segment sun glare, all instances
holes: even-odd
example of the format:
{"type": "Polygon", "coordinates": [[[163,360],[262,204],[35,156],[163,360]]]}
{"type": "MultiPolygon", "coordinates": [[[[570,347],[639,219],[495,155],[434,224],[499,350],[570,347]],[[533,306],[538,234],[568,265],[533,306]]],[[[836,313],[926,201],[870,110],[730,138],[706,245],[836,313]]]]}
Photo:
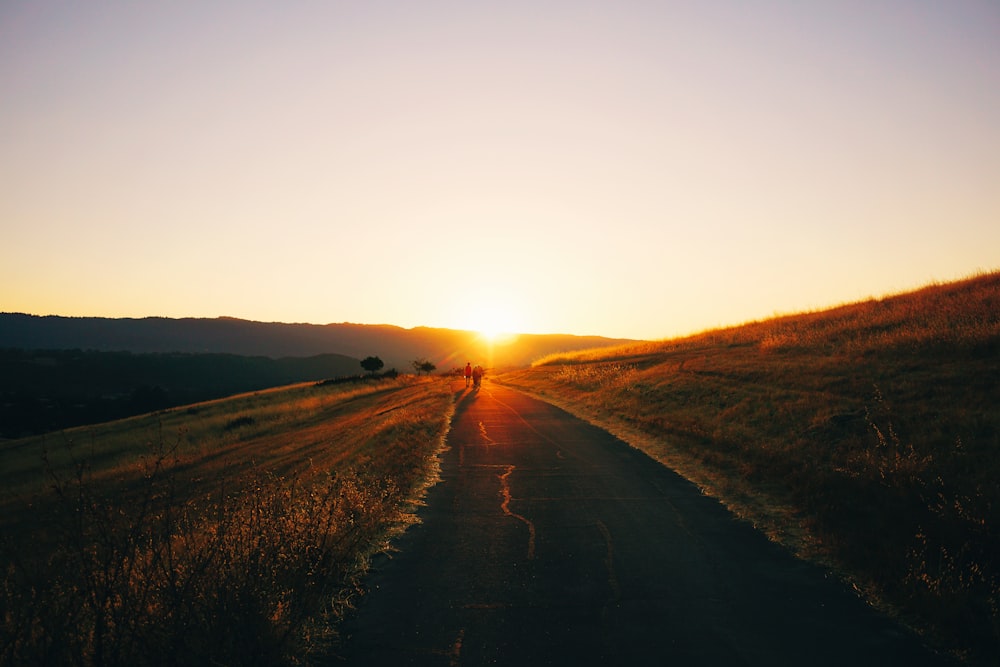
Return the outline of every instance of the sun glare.
{"type": "Polygon", "coordinates": [[[505,326],[498,318],[485,318],[477,325],[476,329],[485,339],[493,341],[504,333],[507,333],[505,326]]]}
{"type": "Polygon", "coordinates": [[[470,314],[470,328],[478,333],[486,340],[492,342],[500,342],[507,337],[517,333],[518,324],[515,317],[507,310],[496,306],[490,307],[485,306],[470,314]]]}

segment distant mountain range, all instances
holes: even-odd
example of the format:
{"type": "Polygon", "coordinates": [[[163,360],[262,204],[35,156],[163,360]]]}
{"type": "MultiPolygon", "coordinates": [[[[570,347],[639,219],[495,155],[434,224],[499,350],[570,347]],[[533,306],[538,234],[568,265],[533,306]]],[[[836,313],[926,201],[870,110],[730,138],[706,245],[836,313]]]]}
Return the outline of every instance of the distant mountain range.
{"type": "Polygon", "coordinates": [[[127,351],[135,353],[216,353],[277,358],[336,354],[359,359],[376,355],[385,362],[385,368],[408,372],[412,370],[411,362],[417,359],[430,360],[440,372],[464,365],[467,361],[494,368],[526,366],[536,359],[551,353],[622,344],[634,341],[593,336],[521,334],[502,344],[492,345],[476,332],[422,327],[407,329],[388,325],[267,323],[231,318],[115,318],[39,316],[16,313],[0,313],[0,348],[67,350],[127,351]]]}
{"type": "Polygon", "coordinates": [[[79,318],[0,313],[0,440],[90,424],[249,391],[298,382],[332,380],[363,376],[360,359],[377,355],[384,363],[383,371],[414,372],[413,361],[428,360],[442,373],[463,367],[467,360],[493,369],[523,366],[549,353],[613,345],[627,340],[561,335],[521,335],[505,344],[492,346],[475,332],[441,329],[349,324],[312,325],[255,322],[230,318],[196,319],[143,318],[139,319],[79,318]]]}

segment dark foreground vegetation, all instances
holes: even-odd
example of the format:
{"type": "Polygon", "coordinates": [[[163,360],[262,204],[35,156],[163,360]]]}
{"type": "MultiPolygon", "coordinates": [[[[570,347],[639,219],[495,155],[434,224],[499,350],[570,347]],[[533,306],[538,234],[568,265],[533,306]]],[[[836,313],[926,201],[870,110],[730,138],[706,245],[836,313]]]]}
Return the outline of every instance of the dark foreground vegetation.
{"type": "Polygon", "coordinates": [[[275,386],[359,373],[358,360],[335,354],[275,359],[224,354],[141,354],[79,350],[0,349],[0,438],[17,438],[81,425],[99,423],[167,408],[275,386]]]}
{"type": "Polygon", "coordinates": [[[0,444],[0,657],[0,665],[292,665],[334,661],[337,648],[336,626],[355,594],[367,557],[384,546],[388,535],[407,523],[413,500],[434,475],[433,456],[442,443],[453,402],[446,381],[406,376],[353,382],[309,384],[230,398],[52,436],[23,439],[0,444]]]}
{"type": "Polygon", "coordinates": [[[734,509],[807,556],[832,564],[873,601],[925,632],[930,640],[976,664],[1000,665],[1000,415],[1000,274],[995,273],[902,295],[706,333],[684,339],[550,358],[529,370],[502,376],[501,381],[525,388],[605,426],[727,501],[734,509]]]}

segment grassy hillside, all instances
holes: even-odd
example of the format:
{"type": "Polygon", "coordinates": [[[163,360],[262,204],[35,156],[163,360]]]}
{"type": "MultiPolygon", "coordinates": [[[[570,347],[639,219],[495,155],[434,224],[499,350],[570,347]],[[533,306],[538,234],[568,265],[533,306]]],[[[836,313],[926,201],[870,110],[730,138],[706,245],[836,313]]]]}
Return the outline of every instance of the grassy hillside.
{"type": "Polygon", "coordinates": [[[407,523],[413,500],[435,473],[432,456],[442,445],[452,408],[452,396],[446,379],[402,377],[351,384],[306,384],[238,396],[64,433],[0,442],[0,664],[163,665],[188,664],[266,665],[309,664],[312,658],[328,661],[338,619],[348,607],[368,555],[383,546],[388,533],[407,523]]]}
{"type": "Polygon", "coordinates": [[[498,380],[533,392],[603,425],[693,480],[778,539],[805,555],[834,565],[870,597],[949,647],[987,665],[1000,661],[1000,428],[1000,274],[994,273],[911,293],[704,333],[682,339],[551,357],[526,370],[504,375],[498,380]]]}

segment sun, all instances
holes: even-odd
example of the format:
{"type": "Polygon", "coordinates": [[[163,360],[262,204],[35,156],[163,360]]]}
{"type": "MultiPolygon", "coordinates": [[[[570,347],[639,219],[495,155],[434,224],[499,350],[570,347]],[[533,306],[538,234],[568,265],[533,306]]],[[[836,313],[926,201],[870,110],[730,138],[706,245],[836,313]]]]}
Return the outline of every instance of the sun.
{"type": "Polygon", "coordinates": [[[494,341],[505,333],[509,333],[509,328],[502,317],[494,314],[487,314],[478,318],[474,329],[484,338],[489,341],[494,341]]]}
{"type": "Polygon", "coordinates": [[[495,304],[475,308],[469,315],[470,328],[478,333],[486,340],[494,343],[499,342],[517,333],[518,322],[516,316],[508,309],[495,304]]]}
{"type": "Polygon", "coordinates": [[[482,337],[488,341],[494,341],[500,337],[505,333],[502,329],[501,325],[490,322],[492,323],[485,324],[478,327],[478,332],[482,337]]]}

